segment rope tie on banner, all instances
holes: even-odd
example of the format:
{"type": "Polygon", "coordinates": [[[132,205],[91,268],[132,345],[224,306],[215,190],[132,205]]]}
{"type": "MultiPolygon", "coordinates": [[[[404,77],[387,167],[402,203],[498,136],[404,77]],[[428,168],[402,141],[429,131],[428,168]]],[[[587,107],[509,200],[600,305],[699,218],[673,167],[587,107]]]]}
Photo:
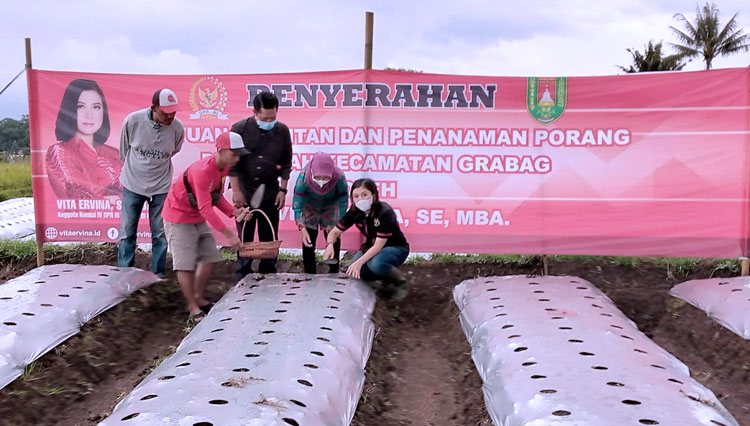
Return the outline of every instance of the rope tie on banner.
{"type": "Polygon", "coordinates": [[[0,91],[0,95],[2,95],[6,89],[12,85],[18,77],[26,71],[26,67],[24,67],[6,86],[1,90],[0,91]]]}

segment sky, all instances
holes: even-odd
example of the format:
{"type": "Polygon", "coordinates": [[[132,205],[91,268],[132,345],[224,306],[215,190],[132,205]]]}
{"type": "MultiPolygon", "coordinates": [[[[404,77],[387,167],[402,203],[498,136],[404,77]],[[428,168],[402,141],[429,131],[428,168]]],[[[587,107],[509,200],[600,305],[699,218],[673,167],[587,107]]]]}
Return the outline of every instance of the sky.
{"type": "MultiPolygon", "coordinates": [[[[471,0],[387,1],[330,0],[322,3],[303,0],[244,1],[146,0],[32,0],[22,1],[0,0],[0,90],[25,66],[24,37],[32,38],[33,68],[66,71],[155,74],[243,74],[299,72],[359,69],[364,65],[365,11],[374,12],[373,68],[405,68],[431,73],[498,76],[582,76],[622,74],[617,65],[630,65],[629,47],[642,51],[649,40],[675,42],[669,26],[680,26],[673,14],[680,13],[693,20],[697,2],[670,0],[575,0],[475,1],[471,0]]],[[[0,117],[18,118],[28,112],[26,81],[23,75],[0,98],[0,117]]],[[[724,23],[736,12],[739,25],[750,32],[750,0],[717,0],[724,23]]],[[[744,67],[750,65],[750,52],[714,60],[714,68],[744,67]]],[[[684,70],[703,70],[704,63],[694,59],[684,70]]]]}

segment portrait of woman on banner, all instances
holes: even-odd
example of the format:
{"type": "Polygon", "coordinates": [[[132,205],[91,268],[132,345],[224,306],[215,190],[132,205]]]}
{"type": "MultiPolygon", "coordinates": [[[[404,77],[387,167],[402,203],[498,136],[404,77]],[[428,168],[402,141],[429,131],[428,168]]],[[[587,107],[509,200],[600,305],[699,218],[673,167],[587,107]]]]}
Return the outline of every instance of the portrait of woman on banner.
{"type": "Polygon", "coordinates": [[[91,199],[119,197],[122,189],[119,179],[121,168],[118,149],[105,144],[110,134],[110,123],[106,100],[100,87],[95,81],[87,79],[75,79],[68,85],[62,99],[56,122],[55,133],[58,142],[48,148],[46,156],[46,168],[49,181],[58,198],[71,199],[91,199]]]}

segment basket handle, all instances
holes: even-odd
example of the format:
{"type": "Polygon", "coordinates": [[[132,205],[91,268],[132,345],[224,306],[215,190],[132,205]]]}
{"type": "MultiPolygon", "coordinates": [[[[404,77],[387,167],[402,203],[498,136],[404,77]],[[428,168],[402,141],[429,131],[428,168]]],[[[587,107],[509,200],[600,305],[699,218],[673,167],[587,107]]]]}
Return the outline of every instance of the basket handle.
{"type": "MultiPolygon", "coordinates": [[[[261,213],[268,223],[269,227],[271,228],[273,241],[277,241],[276,233],[273,227],[272,223],[266,213],[259,209],[252,209],[250,212],[251,216],[255,212],[261,213]]],[[[249,220],[244,220],[240,237],[241,244],[245,244],[244,243],[245,228],[249,220]]],[[[258,230],[259,233],[259,227],[258,230]]]]}

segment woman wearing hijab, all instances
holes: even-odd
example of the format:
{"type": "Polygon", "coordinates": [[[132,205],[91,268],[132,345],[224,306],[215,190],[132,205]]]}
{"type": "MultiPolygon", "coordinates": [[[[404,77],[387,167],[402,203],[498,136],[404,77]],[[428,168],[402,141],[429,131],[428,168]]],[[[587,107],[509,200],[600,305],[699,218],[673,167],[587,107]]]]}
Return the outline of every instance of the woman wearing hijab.
{"type": "MultiPolygon", "coordinates": [[[[315,243],[318,235],[319,229],[323,230],[324,238],[327,238],[329,231],[334,228],[347,211],[348,189],[345,175],[335,164],[330,155],[322,152],[317,152],[300,173],[295,184],[292,208],[295,214],[295,219],[302,236],[304,273],[316,274],[315,243]]],[[[335,273],[339,271],[338,261],[340,252],[340,241],[336,241],[334,248],[334,256],[329,264],[329,273],[335,273]]]]}

